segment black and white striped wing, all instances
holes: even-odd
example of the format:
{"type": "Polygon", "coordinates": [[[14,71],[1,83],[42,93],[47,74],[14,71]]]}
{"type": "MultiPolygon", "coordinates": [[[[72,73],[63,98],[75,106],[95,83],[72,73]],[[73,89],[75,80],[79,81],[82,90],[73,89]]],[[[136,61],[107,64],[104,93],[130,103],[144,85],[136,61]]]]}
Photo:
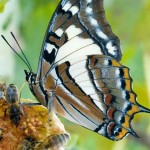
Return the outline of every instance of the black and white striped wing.
{"type": "Polygon", "coordinates": [[[38,78],[39,80],[47,74],[49,73],[50,68],[52,69],[56,65],[60,64],[66,61],[70,61],[74,58],[84,57],[85,56],[95,54],[101,54],[110,56],[118,60],[122,59],[121,58],[121,52],[119,39],[113,33],[110,26],[107,21],[105,17],[105,13],[103,5],[103,0],[62,0],[58,6],[51,20],[47,30],[45,38],[43,44],[38,67],[38,78]]]}
{"type": "Polygon", "coordinates": [[[120,140],[129,133],[136,136],[136,133],[132,130],[131,125],[131,121],[134,115],[135,114],[141,111],[145,111],[142,107],[137,104],[136,100],[136,96],[132,89],[132,80],[129,74],[129,70],[127,67],[123,66],[111,57],[104,55],[91,55],[80,61],[76,60],[71,63],[67,61],[55,67],[51,73],[57,81],[57,86],[53,93],[55,93],[54,108],[57,113],[71,121],[91,130],[96,132],[112,140],[120,140]]]}

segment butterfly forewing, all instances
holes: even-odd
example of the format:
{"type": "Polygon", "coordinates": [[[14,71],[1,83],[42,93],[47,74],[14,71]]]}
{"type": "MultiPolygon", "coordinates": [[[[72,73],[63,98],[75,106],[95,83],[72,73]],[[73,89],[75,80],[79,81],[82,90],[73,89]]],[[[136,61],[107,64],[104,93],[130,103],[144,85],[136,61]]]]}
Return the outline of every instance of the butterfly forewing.
{"type": "Polygon", "coordinates": [[[60,64],[66,61],[71,60],[78,57],[95,54],[104,54],[109,55],[119,60],[121,59],[121,52],[120,47],[119,40],[112,31],[110,26],[105,18],[105,14],[103,6],[103,0],[87,0],[83,1],[75,0],[62,0],[58,6],[54,14],[48,27],[46,35],[44,40],[40,58],[39,63],[38,74],[40,79],[45,75],[54,64],[60,64]]]}

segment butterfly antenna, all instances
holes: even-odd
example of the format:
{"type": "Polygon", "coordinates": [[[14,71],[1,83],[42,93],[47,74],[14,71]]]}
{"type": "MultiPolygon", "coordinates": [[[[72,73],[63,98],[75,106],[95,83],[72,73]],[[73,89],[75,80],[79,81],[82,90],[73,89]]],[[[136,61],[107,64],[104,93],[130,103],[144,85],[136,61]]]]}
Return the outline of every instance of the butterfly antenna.
{"type": "Polygon", "coordinates": [[[14,53],[15,51],[15,53],[26,65],[30,71],[31,73],[32,69],[31,66],[19,55],[16,51],[9,43],[3,35],[1,35],[3,39],[8,45],[12,50],[14,53]]]}
{"type": "Polygon", "coordinates": [[[25,59],[28,64],[29,68],[30,66],[30,71],[32,71],[32,68],[29,62],[22,49],[17,40],[12,32],[10,32],[15,41],[20,49],[20,50],[23,55],[25,59]]]}

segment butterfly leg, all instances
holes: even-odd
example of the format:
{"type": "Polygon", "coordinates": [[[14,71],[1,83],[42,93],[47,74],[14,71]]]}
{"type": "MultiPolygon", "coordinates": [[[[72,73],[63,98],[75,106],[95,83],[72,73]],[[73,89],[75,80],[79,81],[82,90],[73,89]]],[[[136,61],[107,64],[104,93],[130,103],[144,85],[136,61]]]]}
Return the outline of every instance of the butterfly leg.
{"type": "Polygon", "coordinates": [[[54,97],[55,97],[53,93],[54,92],[49,92],[47,93],[48,97],[48,107],[47,105],[48,109],[48,122],[51,123],[52,119],[51,115],[54,111],[53,110],[53,105],[54,97]]]}
{"type": "Polygon", "coordinates": [[[19,104],[27,106],[33,106],[40,105],[42,104],[38,102],[34,103],[28,102],[30,103],[22,102],[19,104]]]}
{"type": "Polygon", "coordinates": [[[53,111],[53,103],[55,96],[53,92],[49,92],[47,93],[48,97],[48,109],[49,113],[53,111]]]}

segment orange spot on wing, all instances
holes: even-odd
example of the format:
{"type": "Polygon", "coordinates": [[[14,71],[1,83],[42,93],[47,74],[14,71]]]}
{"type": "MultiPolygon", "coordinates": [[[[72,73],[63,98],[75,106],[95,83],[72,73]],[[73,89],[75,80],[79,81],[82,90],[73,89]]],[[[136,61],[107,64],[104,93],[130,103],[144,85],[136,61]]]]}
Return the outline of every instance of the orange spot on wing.
{"type": "Polygon", "coordinates": [[[111,105],[111,103],[113,96],[111,94],[107,94],[105,97],[105,101],[106,105],[111,105]]]}
{"type": "Polygon", "coordinates": [[[124,128],[121,129],[123,130],[119,133],[120,134],[116,136],[116,139],[119,140],[126,136],[128,132],[128,130],[124,128]]]}
{"type": "Polygon", "coordinates": [[[113,120],[114,116],[113,117],[115,110],[115,109],[111,107],[111,108],[108,109],[107,114],[110,119],[113,120]]]}
{"type": "Polygon", "coordinates": [[[140,111],[138,106],[137,105],[133,105],[131,110],[130,110],[126,113],[131,116],[132,115],[134,114],[132,113],[136,113],[140,111]]]}
{"type": "Polygon", "coordinates": [[[116,60],[112,60],[112,66],[120,67],[121,66],[120,63],[119,64],[116,60]]]}
{"type": "Polygon", "coordinates": [[[130,93],[130,97],[129,101],[133,103],[136,103],[136,95],[134,93],[130,93]]]}
{"type": "Polygon", "coordinates": [[[112,134],[113,128],[115,127],[115,123],[113,122],[111,122],[108,127],[108,132],[111,136],[112,134]]]}
{"type": "Polygon", "coordinates": [[[126,80],[126,90],[129,91],[131,90],[131,81],[130,80],[126,80]]]}
{"type": "Polygon", "coordinates": [[[124,72],[124,78],[130,78],[129,71],[129,69],[128,68],[124,68],[123,70],[124,72]]]}
{"type": "Polygon", "coordinates": [[[130,117],[126,116],[125,117],[125,122],[121,125],[126,128],[130,128],[129,123],[130,117]]]}

